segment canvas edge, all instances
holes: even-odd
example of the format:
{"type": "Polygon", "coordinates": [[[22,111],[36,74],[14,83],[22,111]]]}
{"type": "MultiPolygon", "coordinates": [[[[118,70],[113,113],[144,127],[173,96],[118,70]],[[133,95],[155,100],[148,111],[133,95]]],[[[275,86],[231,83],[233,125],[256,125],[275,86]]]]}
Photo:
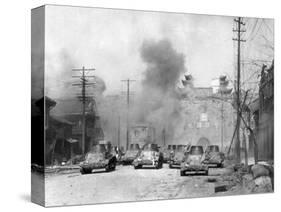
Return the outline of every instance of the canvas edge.
{"type": "MultiPolygon", "coordinates": [[[[32,202],[45,207],[45,175],[44,171],[45,165],[45,132],[44,128],[45,118],[45,92],[44,85],[45,57],[45,5],[31,9],[31,79],[31,98],[35,96],[39,96],[43,99],[42,110],[43,114],[36,118],[32,114],[31,119],[31,183],[31,202],[32,202]],[[34,163],[41,166],[42,170],[37,170],[32,167],[34,163]],[[38,94],[38,87],[39,85],[40,94],[38,94]],[[35,48],[36,52],[32,52],[35,48]]],[[[31,110],[33,108],[31,105],[31,110]]],[[[33,111],[30,112],[33,114],[33,111]]],[[[32,105],[32,98],[31,103],[32,105]]]]}

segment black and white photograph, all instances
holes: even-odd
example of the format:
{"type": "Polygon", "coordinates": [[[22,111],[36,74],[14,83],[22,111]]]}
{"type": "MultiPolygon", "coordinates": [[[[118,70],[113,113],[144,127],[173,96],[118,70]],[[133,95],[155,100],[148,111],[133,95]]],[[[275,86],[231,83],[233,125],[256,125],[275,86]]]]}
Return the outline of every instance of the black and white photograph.
{"type": "Polygon", "coordinates": [[[53,5],[45,5],[31,10],[31,162],[31,201],[47,207],[108,203],[179,199],[269,193],[274,193],[274,19],[266,18],[149,11],[53,5]]]}

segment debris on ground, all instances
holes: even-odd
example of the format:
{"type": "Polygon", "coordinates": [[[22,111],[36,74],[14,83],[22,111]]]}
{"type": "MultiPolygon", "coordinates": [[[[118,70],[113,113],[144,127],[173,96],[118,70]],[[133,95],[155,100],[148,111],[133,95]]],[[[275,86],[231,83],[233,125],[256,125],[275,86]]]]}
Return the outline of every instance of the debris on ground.
{"type": "Polygon", "coordinates": [[[229,166],[230,167],[223,168],[217,169],[219,168],[210,168],[209,171],[209,175],[212,176],[216,176],[227,175],[231,175],[234,171],[233,167],[229,166]]]}
{"type": "Polygon", "coordinates": [[[255,186],[254,178],[252,174],[249,173],[242,176],[242,184],[244,189],[245,187],[245,190],[247,190],[251,192],[253,191],[256,185],[255,186]]]}
{"type": "Polygon", "coordinates": [[[218,182],[217,181],[217,179],[215,178],[208,178],[206,181],[210,183],[218,182]]]}
{"type": "Polygon", "coordinates": [[[247,169],[243,163],[237,163],[239,164],[235,164],[233,167],[235,172],[243,172],[247,171],[247,169]]]}
{"type": "Polygon", "coordinates": [[[236,172],[235,173],[241,176],[241,180],[243,189],[244,189],[245,193],[261,193],[272,192],[273,190],[273,166],[271,166],[267,164],[255,164],[251,166],[249,166],[248,173],[245,172],[242,167],[236,172]]]}
{"type": "Polygon", "coordinates": [[[251,169],[253,176],[255,179],[263,176],[269,176],[269,171],[264,165],[258,164],[254,164],[256,165],[253,165],[251,169]]]}
{"type": "Polygon", "coordinates": [[[256,186],[255,187],[253,190],[253,192],[258,193],[262,193],[273,192],[271,178],[268,176],[263,176],[256,178],[254,181],[256,186]]]}
{"type": "Polygon", "coordinates": [[[74,164],[78,164],[84,160],[85,160],[85,156],[83,155],[77,155],[68,160],[66,164],[69,165],[74,164]]]}
{"type": "Polygon", "coordinates": [[[228,190],[229,186],[227,185],[216,185],[214,189],[215,189],[215,193],[222,192],[224,192],[228,190]]]}
{"type": "Polygon", "coordinates": [[[58,165],[54,165],[56,166],[51,166],[45,167],[45,173],[54,173],[67,174],[79,171],[80,170],[80,166],[74,165],[62,165],[64,166],[58,165]]]}

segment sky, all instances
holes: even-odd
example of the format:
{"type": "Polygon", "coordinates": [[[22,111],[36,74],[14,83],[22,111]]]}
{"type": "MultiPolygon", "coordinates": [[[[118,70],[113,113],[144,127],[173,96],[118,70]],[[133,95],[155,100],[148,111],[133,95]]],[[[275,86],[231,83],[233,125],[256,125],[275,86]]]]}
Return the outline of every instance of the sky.
{"type": "MultiPolygon", "coordinates": [[[[233,38],[233,17],[202,15],[155,12],[151,12],[94,8],[59,6],[46,5],[45,36],[45,94],[52,98],[67,98],[75,96],[76,92],[72,87],[73,80],[71,76],[73,75],[72,69],[84,67],[89,68],[95,68],[94,74],[104,81],[106,87],[105,94],[117,94],[125,90],[125,85],[120,81],[128,78],[136,80],[132,89],[139,90],[147,64],[142,60],[140,52],[141,47],[145,41],[152,41],[169,40],[176,51],[184,55],[186,74],[193,74],[195,86],[206,87],[210,86],[212,80],[222,74],[233,75],[235,60],[233,38]]],[[[254,20],[249,20],[253,29],[257,30],[254,20]]]]}

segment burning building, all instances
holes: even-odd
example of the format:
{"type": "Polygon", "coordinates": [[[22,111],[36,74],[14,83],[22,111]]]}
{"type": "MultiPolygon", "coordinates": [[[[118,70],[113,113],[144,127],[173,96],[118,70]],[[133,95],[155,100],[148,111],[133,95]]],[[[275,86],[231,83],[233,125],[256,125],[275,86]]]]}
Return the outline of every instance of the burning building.
{"type": "MultiPolygon", "coordinates": [[[[65,120],[72,123],[71,138],[76,140],[79,142],[75,146],[73,150],[76,154],[81,154],[82,144],[81,140],[82,136],[82,121],[81,108],[81,104],[78,100],[74,99],[65,99],[63,100],[57,100],[57,105],[52,111],[52,115],[57,118],[65,120]]],[[[103,140],[104,136],[103,131],[100,124],[100,117],[96,115],[95,110],[92,104],[89,104],[87,108],[85,116],[86,122],[86,132],[85,147],[86,153],[90,149],[92,145],[98,143],[99,140],[103,140]]]]}

